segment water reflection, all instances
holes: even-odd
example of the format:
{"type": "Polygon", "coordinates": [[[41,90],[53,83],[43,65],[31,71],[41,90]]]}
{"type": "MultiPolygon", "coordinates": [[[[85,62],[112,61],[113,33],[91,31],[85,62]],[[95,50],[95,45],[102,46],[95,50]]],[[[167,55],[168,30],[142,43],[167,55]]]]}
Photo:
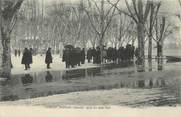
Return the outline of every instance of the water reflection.
{"type": "Polygon", "coordinates": [[[45,78],[46,82],[52,82],[53,81],[53,77],[51,73],[50,72],[50,71],[45,72],[47,73],[45,78]]]}
{"type": "MultiPolygon", "coordinates": [[[[137,59],[135,62],[136,68],[138,73],[139,72],[145,72],[145,63],[143,63],[139,60],[137,59]]],[[[146,60],[142,61],[145,62],[145,61],[146,60]]]]}
{"type": "Polygon", "coordinates": [[[145,81],[144,80],[140,80],[139,82],[138,80],[138,87],[143,88],[145,87],[145,81]]]}
{"type": "Polygon", "coordinates": [[[152,59],[148,59],[148,64],[150,73],[152,70],[152,59]]]}
{"type": "Polygon", "coordinates": [[[159,58],[157,59],[158,65],[158,71],[162,71],[163,69],[163,58],[159,58]]]}
{"type": "MultiPolygon", "coordinates": [[[[131,66],[135,65],[131,62],[127,64],[126,63],[118,64],[108,64],[103,66],[103,71],[98,67],[86,69],[79,69],[60,71],[51,71],[21,75],[14,75],[12,79],[0,83],[1,91],[0,97],[1,95],[1,101],[13,100],[30,98],[52,95],[65,93],[77,91],[94,90],[104,89],[123,88],[138,89],[140,90],[147,89],[151,92],[149,94],[152,98],[164,100],[163,97],[158,97],[158,91],[160,95],[166,95],[166,99],[172,97],[176,98],[175,101],[181,103],[178,99],[181,100],[181,88],[177,86],[181,84],[180,80],[161,78],[163,77],[153,78],[151,75],[150,78],[144,77],[138,77],[134,74],[139,74],[134,72],[134,67],[131,66]],[[47,82],[51,82],[51,87],[47,87],[47,85],[45,85],[47,82]],[[131,69],[122,70],[125,66],[131,69]],[[153,93],[156,89],[157,93],[153,93]],[[30,88],[32,90],[26,90],[30,88]],[[123,78],[127,75],[128,77],[123,78]],[[112,79],[115,78],[116,80],[112,79]]],[[[150,61],[149,67],[150,65],[149,71],[157,69],[157,64],[153,64],[154,62],[150,61]]],[[[162,102],[158,101],[158,105],[162,102]]]]}
{"type": "Polygon", "coordinates": [[[62,76],[63,81],[64,80],[76,79],[79,78],[77,79],[85,78],[86,72],[85,74],[85,69],[78,69],[74,70],[69,70],[65,71],[65,72],[62,76]]]}
{"type": "Polygon", "coordinates": [[[149,87],[152,88],[153,86],[153,80],[151,78],[149,82],[149,87]]]}
{"type": "Polygon", "coordinates": [[[101,69],[99,68],[89,68],[91,69],[87,69],[87,76],[95,77],[97,75],[101,73],[101,69]]]}
{"type": "Polygon", "coordinates": [[[25,74],[21,79],[23,85],[29,85],[33,83],[33,77],[29,74],[25,74]]]}

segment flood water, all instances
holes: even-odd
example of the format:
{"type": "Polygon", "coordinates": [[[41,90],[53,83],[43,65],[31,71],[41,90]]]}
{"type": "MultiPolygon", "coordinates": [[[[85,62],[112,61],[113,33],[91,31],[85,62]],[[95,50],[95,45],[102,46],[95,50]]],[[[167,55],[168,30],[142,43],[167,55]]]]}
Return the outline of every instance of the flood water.
{"type": "MultiPolygon", "coordinates": [[[[143,95],[146,88],[145,97],[139,98],[139,96],[136,102],[124,102],[125,105],[136,106],[141,106],[147,104],[156,106],[160,106],[181,104],[181,78],[174,73],[172,74],[155,75],[159,70],[163,72],[177,70],[181,69],[181,63],[167,63],[165,59],[161,63],[157,60],[153,60],[150,62],[146,61],[145,69],[144,73],[137,72],[136,65],[132,62],[127,62],[119,64],[105,64],[102,69],[99,67],[83,69],[68,70],[58,71],[48,71],[36,73],[26,74],[13,75],[11,79],[4,81],[0,81],[0,101],[13,101],[23,99],[42,97],[48,96],[50,95],[61,94],[79,91],[99,90],[122,89],[120,88],[135,89],[139,89],[143,91],[143,95]]],[[[114,96],[111,98],[114,99],[114,96]]]]}

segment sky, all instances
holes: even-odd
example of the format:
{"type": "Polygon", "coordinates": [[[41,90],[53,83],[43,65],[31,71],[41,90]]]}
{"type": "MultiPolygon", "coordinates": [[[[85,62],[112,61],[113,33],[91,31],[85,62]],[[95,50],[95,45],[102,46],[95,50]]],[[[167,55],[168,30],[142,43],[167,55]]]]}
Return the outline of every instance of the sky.
{"type": "MultiPolygon", "coordinates": [[[[166,13],[166,14],[171,16],[172,15],[180,13],[181,15],[181,9],[178,3],[178,0],[160,0],[162,1],[161,10],[162,12],[166,13]]],[[[59,2],[60,2],[75,3],[81,1],[79,0],[43,0],[44,2],[47,6],[48,5],[52,3],[59,2]]],[[[125,4],[125,0],[120,0],[119,6],[120,5],[122,5],[124,7],[126,6],[122,4],[125,4]]],[[[93,0],[96,1],[102,1],[100,0],[93,0]]],[[[152,0],[155,1],[161,1],[159,0],[152,0]]],[[[114,0],[109,0],[112,1],[116,1],[114,0]]],[[[173,22],[177,22],[179,21],[175,21],[173,22]]],[[[83,0],[86,1],[88,0],[83,0]]],[[[39,0],[41,1],[43,1],[41,0],[39,0]]],[[[131,0],[127,0],[129,1],[131,0]]]]}
{"type": "MultiPolygon", "coordinates": [[[[163,6],[166,8],[164,9],[171,11],[169,12],[174,12],[178,10],[179,5],[178,4],[178,0],[161,0],[163,1],[163,6]]],[[[49,4],[57,1],[58,2],[65,2],[70,3],[68,2],[72,3],[80,1],[81,0],[43,0],[45,3],[45,4],[49,4]]],[[[124,0],[120,0],[120,3],[124,2],[124,0]]],[[[97,1],[102,1],[100,0],[94,0],[97,1]]],[[[159,1],[157,0],[152,0],[155,1],[159,1]]],[[[41,1],[43,1],[41,0],[39,0],[41,1]]]]}
{"type": "MultiPolygon", "coordinates": [[[[161,10],[163,12],[166,14],[168,15],[166,16],[172,16],[179,13],[180,15],[181,13],[181,9],[178,3],[178,0],[160,0],[162,1],[161,10]]],[[[79,0],[44,0],[44,2],[46,5],[56,2],[60,2],[75,3],[81,1],[79,0]]],[[[173,17],[172,19],[172,23],[173,21],[176,25],[181,27],[181,23],[177,17],[173,17]]],[[[181,36],[181,29],[180,27],[180,32],[177,32],[177,36],[179,36],[175,38],[180,38],[181,36]]],[[[121,6],[123,2],[125,5],[125,1],[124,3],[125,0],[120,0],[120,4],[121,6]]],[[[100,0],[94,0],[97,1],[102,1],[100,0]]],[[[159,1],[157,0],[152,0],[155,1],[159,1]]],[[[41,1],[43,0],[39,0],[41,1]]]]}

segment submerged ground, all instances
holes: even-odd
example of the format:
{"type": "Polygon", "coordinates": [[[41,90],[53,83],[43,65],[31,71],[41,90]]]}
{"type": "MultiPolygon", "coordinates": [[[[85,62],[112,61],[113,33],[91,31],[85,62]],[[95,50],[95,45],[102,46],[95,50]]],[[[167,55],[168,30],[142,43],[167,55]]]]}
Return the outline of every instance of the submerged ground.
{"type": "Polygon", "coordinates": [[[5,81],[1,81],[0,89],[1,89],[0,93],[1,101],[0,105],[4,106],[11,105],[15,105],[56,107],[60,107],[64,105],[110,105],[123,106],[134,107],[167,106],[176,106],[181,104],[181,63],[167,63],[165,59],[161,70],[160,68],[158,72],[158,67],[157,60],[153,58],[151,70],[149,65],[146,61],[146,71],[141,73],[137,72],[135,65],[131,62],[126,63],[122,63],[118,65],[111,64],[105,65],[102,71],[98,66],[90,64],[86,64],[81,67],[74,69],[69,70],[64,68],[64,63],[61,62],[61,58],[57,55],[53,57],[55,62],[53,62],[51,71],[46,71],[46,67],[44,64],[44,57],[38,56],[34,57],[34,63],[30,71],[24,71],[23,67],[20,63],[20,58],[14,58],[14,62],[13,77],[11,80],[5,81]]]}

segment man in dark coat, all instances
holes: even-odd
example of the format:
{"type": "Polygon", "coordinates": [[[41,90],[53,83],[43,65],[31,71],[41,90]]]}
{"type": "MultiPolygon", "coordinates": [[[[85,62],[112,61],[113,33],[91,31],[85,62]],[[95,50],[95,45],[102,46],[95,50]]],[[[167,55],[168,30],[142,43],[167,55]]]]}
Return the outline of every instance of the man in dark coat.
{"type": "Polygon", "coordinates": [[[132,50],[132,49],[130,44],[127,44],[126,46],[126,50],[124,51],[126,51],[125,55],[126,53],[126,58],[129,62],[131,59],[132,54],[131,56],[132,52],[131,54],[132,50]]]}
{"type": "Polygon", "coordinates": [[[47,65],[47,69],[50,69],[50,63],[52,63],[52,59],[51,48],[48,48],[47,52],[46,53],[45,62],[47,65]]]}
{"type": "Polygon", "coordinates": [[[140,49],[136,48],[135,53],[135,57],[138,58],[139,54],[139,50],[140,49]]]}
{"type": "Polygon", "coordinates": [[[121,62],[124,60],[124,47],[120,47],[118,50],[118,61],[121,62]]]}
{"type": "Polygon", "coordinates": [[[116,46],[114,49],[113,47],[112,54],[112,59],[115,64],[117,61],[117,54],[118,56],[116,46]]]}
{"type": "Polygon", "coordinates": [[[30,62],[29,58],[30,60],[29,55],[29,50],[26,48],[25,47],[23,54],[22,60],[21,64],[24,64],[25,65],[25,69],[26,71],[29,67],[29,60],[30,62]]]}
{"type": "Polygon", "coordinates": [[[84,47],[81,51],[80,55],[81,57],[81,64],[84,64],[85,62],[85,51],[84,47]]]}
{"type": "Polygon", "coordinates": [[[70,66],[70,49],[66,48],[65,49],[63,52],[63,57],[62,61],[65,62],[66,68],[69,68],[70,66]]]}
{"type": "Polygon", "coordinates": [[[109,62],[113,59],[113,48],[111,47],[109,47],[107,51],[107,58],[109,62]]]}
{"type": "Polygon", "coordinates": [[[72,64],[71,62],[72,65],[70,66],[75,67],[76,66],[80,66],[82,59],[81,61],[82,57],[81,54],[81,50],[78,46],[77,48],[72,49],[71,56],[71,60],[72,64]]]}
{"type": "Polygon", "coordinates": [[[28,59],[29,57],[28,62],[28,67],[30,70],[30,64],[34,63],[33,62],[33,56],[32,58],[33,53],[33,49],[31,47],[28,51],[28,59]]]}
{"type": "Polygon", "coordinates": [[[91,52],[93,57],[93,64],[96,64],[96,49],[94,47],[91,52]]]}
{"type": "Polygon", "coordinates": [[[15,56],[16,58],[18,53],[17,50],[17,49],[15,49],[15,54],[14,52],[15,56]]]}
{"type": "Polygon", "coordinates": [[[88,63],[90,63],[92,58],[92,51],[90,47],[87,52],[87,57],[88,63]]]}
{"type": "Polygon", "coordinates": [[[97,64],[101,64],[101,52],[99,47],[97,47],[96,50],[95,63],[97,64]]]}

